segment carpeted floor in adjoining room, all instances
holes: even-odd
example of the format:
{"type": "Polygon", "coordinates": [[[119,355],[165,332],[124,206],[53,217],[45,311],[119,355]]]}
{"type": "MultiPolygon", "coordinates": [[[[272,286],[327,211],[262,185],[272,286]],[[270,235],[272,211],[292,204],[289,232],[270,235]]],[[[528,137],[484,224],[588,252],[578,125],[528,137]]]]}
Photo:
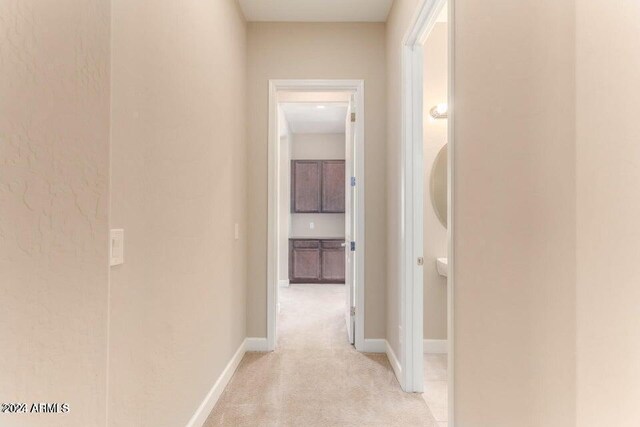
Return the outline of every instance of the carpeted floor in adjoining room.
{"type": "Polygon", "coordinates": [[[293,284],[288,288],[280,288],[280,311],[278,321],[278,343],[276,351],[269,353],[247,353],[204,426],[423,426],[434,427],[438,425],[420,394],[409,394],[402,391],[385,354],[360,354],[347,342],[344,312],[345,300],[345,286],[320,284],[302,285],[293,284]]]}

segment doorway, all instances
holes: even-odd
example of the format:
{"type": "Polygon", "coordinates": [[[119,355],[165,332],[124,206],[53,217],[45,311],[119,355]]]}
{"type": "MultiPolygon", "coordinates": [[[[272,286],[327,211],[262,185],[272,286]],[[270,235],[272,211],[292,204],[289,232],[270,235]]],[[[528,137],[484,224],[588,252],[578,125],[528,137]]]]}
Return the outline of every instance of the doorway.
{"type": "MultiPolygon", "coordinates": [[[[278,345],[278,319],[280,310],[284,305],[292,312],[311,302],[305,297],[314,292],[317,299],[327,301],[326,307],[335,307],[336,295],[341,295],[343,299],[341,310],[344,316],[343,330],[345,343],[352,344],[361,351],[364,341],[364,252],[360,250],[364,245],[364,97],[362,81],[310,80],[271,80],[269,99],[268,257],[267,274],[268,297],[267,350],[274,351],[278,345]],[[299,154],[303,146],[310,150],[317,137],[307,135],[294,138],[287,128],[287,116],[292,122],[298,114],[309,117],[309,109],[322,113],[312,117],[342,115],[342,159],[332,157],[326,150],[326,145],[337,145],[336,135],[323,137],[323,154],[299,154]],[[307,293],[296,302],[292,300],[296,291],[302,291],[307,287],[307,293]],[[298,144],[296,156],[287,155],[283,150],[292,151],[292,143],[298,144]],[[283,183],[282,177],[290,176],[289,184],[283,183]],[[327,284],[323,287],[313,287],[314,284],[327,284]],[[342,223],[341,233],[337,221],[342,223]]],[[[295,122],[308,131],[312,131],[323,124],[308,119],[295,122]]],[[[297,328],[294,322],[282,321],[284,328],[297,328]]]]}
{"type": "Polygon", "coordinates": [[[453,289],[453,198],[452,172],[454,163],[453,112],[453,36],[454,0],[421,0],[417,14],[403,42],[403,152],[404,236],[403,259],[403,347],[403,390],[424,393],[425,399],[437,421],[453,425],[453,289]]]}

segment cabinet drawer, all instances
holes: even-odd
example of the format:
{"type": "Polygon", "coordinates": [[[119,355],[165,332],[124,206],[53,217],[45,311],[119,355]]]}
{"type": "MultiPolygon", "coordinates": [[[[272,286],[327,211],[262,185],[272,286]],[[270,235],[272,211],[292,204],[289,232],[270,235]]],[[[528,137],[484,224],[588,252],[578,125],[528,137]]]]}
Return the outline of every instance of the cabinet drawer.
{"type": "Polygon", "coordinates": [[[341,249],[343,248],[342,244],[344,243],[344,240],[322,240],[321,243],[323,249],[341,249]]]}
{"type": "Polygon", "coordinates": [[[293,248],[312,248],[316,249],[320,248],[320,241],[318,240],[292,240],[292,244],[293,248]]]}

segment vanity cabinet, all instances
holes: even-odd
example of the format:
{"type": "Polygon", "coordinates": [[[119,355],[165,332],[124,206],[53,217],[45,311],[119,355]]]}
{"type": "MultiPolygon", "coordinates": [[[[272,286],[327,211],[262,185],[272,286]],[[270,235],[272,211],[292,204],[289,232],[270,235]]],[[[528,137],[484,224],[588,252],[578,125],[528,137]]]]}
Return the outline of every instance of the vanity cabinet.
{"type": "Polygon", "coordinates": [[[291,167],[291,213],[345,213],[345,160],[293,160],[291,167]]]}
{"type": "Polygon", "coordinates": [[[344,283],[345,279],[345,253],[342,244],[345,240],[331,239],[289,239],[289,279],[290,283],[344,283]]]}

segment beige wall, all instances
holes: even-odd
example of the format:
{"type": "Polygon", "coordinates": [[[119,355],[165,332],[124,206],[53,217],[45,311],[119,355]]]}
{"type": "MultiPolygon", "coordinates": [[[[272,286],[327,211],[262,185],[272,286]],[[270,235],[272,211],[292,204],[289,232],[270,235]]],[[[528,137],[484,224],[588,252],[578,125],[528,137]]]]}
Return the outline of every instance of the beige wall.
{"type": "Polygon", "coordinates": [[[447,229],[439,220],[434,209],[430,190],[431,176],[434,162],[441,150],[447,142],[448,120],[442,119],[435,120],[430,116],[429,111],[435,105],[448,102],[448,27],[446,23],[437,23],[429,35],[423,48],[424,60],[424,141],[424,223],[423,254],[425,261],[423,269],[424,308],[423,323],[424,338],[446,340],[447,336],[447,278],[438,274],[435,259],[448,256],[447,229]]]}
{"type": "MultiPolygon", "coordinates": [[[[296,160],[310,159],[315,160],[341,160],[345,159],[346,147],[345,133],[340,134],[296,134],[292,135],[291,159],[296,160]]],[[[344,238],[345,232],[345,214],[291,214],[291,237],[312,237],[335,238],[344,238]],[[314,229],[310,228],[310,223],[314,223],[314,229]]]]}
{"type": "Polygon", "coordinates": [[[640,332],[638,315],[640,306],[640,201],[640,120],[640,81],[637,76],[640,69],[640,3],[632,0],[616,2],[615,6],[595,0],[577,0],[577,227],[577,373],[578,377],[577,424],[581,427],[605,425],[628,427],[640,425],[640,332]]]}
{"type": "Polygon", "coordinates": [[[365,337],[378,338],[385,336],[385,306],[384,302],[386,242],[384,230],[386,225],[385,204],[385,156],[384,147],[386,98],[385,93],[385,28],[384,24],[307,24],[251,23],[248,27],[248,117],[252,118],[249,125],[249,162],[251,166],[248,176],[249,194],[249,257],[252,261],[248,267],[248,336],[266,337],[266,292],[267,188],[268,79],[365,79],[366,139],[365,157],[366,169],[366,276],[366,314],[365,337]]]}
{"type": "Polygon", "coordinates": [[[455,173],[454,251],[455,255],[455,404],[456,426],[572,426],[575,421],[575,286],[576,274],[575,193],[575,31],[573,2],[546,0],[526,2],[455,0],[455,93],[454,97],[455,173]]]}
{"type": "MultiPolygon", "coordinates": [[[[594,0],[519,2],[456,0],[455,112],[456,157],[456,318],[456,426],[638,426],[640,337],[635,325],[640,297],[638,184],[640,180],[638,106],[638,50],[640,5],[630,0],[613,7],[594,0]]],[[[111,269],[108,425],[185,425],[245,336],[266,335],[266,201],[267,83],[269,78],[362,78],[366,79],[367,147],[367,338],[386,336],[399,356],[400,102],[400,43],[418,0],[396,0],[385,30],[384,24],[250,24],[246,44],[245,26],[234,1],[165,3],[113,0],[111,227],[125,228],[125,264],[111,269]],[[243,117],[253,117],[246,146],[243,117]],[[240,223],[240,241],[233,240],[234,223],[240,223]],[[246,169],[247,152],[253,168],[246,169]]],[[[107,257],[109,166],[109,3],[64,1],[53,7],[33,0],[0,4],[0,18],[6,25],[0,49],[0,191],[0,262],[3,308],[0,312],[0,401],[69,402],[71,413],[46,417],[47,426],[105,425],[108,285],[107,257]]],[[[43,417],[11,418],[12,425],[42,425],[43,417]]]]}
{"type": "MultiPolygon", "coordinates": [[[[456,0],[455,5],[455,163],[455,309],[455,421],[457,426],[569,426],[575,424],[575,244],[575,179],[574,4],[554,1],[518,2],[456,0]]],[[[400,102],[400,42],[416,3],[399,1],[394,5],[388,25],[389,161],[389,224],[398,223],[400,202],[390,197],[399,186],[400,102]]],[[[397,257],[389,257],[388,338],[396,350],[399,300],[397,257]]],[[[392,254],[398,247],[395,228],[389,227],[389,250],[392,254]]]]}
{"type": "Polygon", "coordinates": [[[387,168],[387,227],[386,231],[387,247],[386,332],[386,337],[397,357],[401,359],[400,344],[400,298],[401,288],[400,257],[402,248],[400,242],[401,228],[401,181],[402,105],[401,92],[402,86],[401,51],[401,43],[419,0],[395,0],[386,24],[387,78],[387,144],[386,148],[387,168]]]}
{"type": "Polygon", "coordinates": [[[326,213],[324,214],[291,214],[291,237],[295,237],[302,238],[306,237],[321,238],[331,238],[344,239],[345,233],[345,214],[326,213]],[[314,228],[310,229],[310,223],[314,223],[314,228]]]}
{"type": "Polygon", "coordinates": [[[180,426],[188,422],[246,335],[246,210],[245,79],[246,61],[245,24],[234,0],[162,2],[146,0],[113,0],[113,77],[112,194],[111,226],[125,229],[125,264],[111,269],[109,410],[110,426],[180,426]],[[240,239],[234,241],[234,223],[239,223],[240,239]]]}
{"type": "Polygon", "coordinates": [[[345,144],[346,142],[344,133],[338,133],[334,134],[293,134],[292,159],[312,159],[341,160],[345,160],[345,144]]]}
{"type": "Polygon", "coordinates": [[[84,2],[65,0],[56,3],[24,0],[0,3],[0,180],[0,402],[67,402],[71,411],[66,414],[0,414],[0,424],[16,426],[76,426],[105,425],[105,405],[107,341],[108,240],[109,98],[109,2],[88,0],[84,2]]]}

